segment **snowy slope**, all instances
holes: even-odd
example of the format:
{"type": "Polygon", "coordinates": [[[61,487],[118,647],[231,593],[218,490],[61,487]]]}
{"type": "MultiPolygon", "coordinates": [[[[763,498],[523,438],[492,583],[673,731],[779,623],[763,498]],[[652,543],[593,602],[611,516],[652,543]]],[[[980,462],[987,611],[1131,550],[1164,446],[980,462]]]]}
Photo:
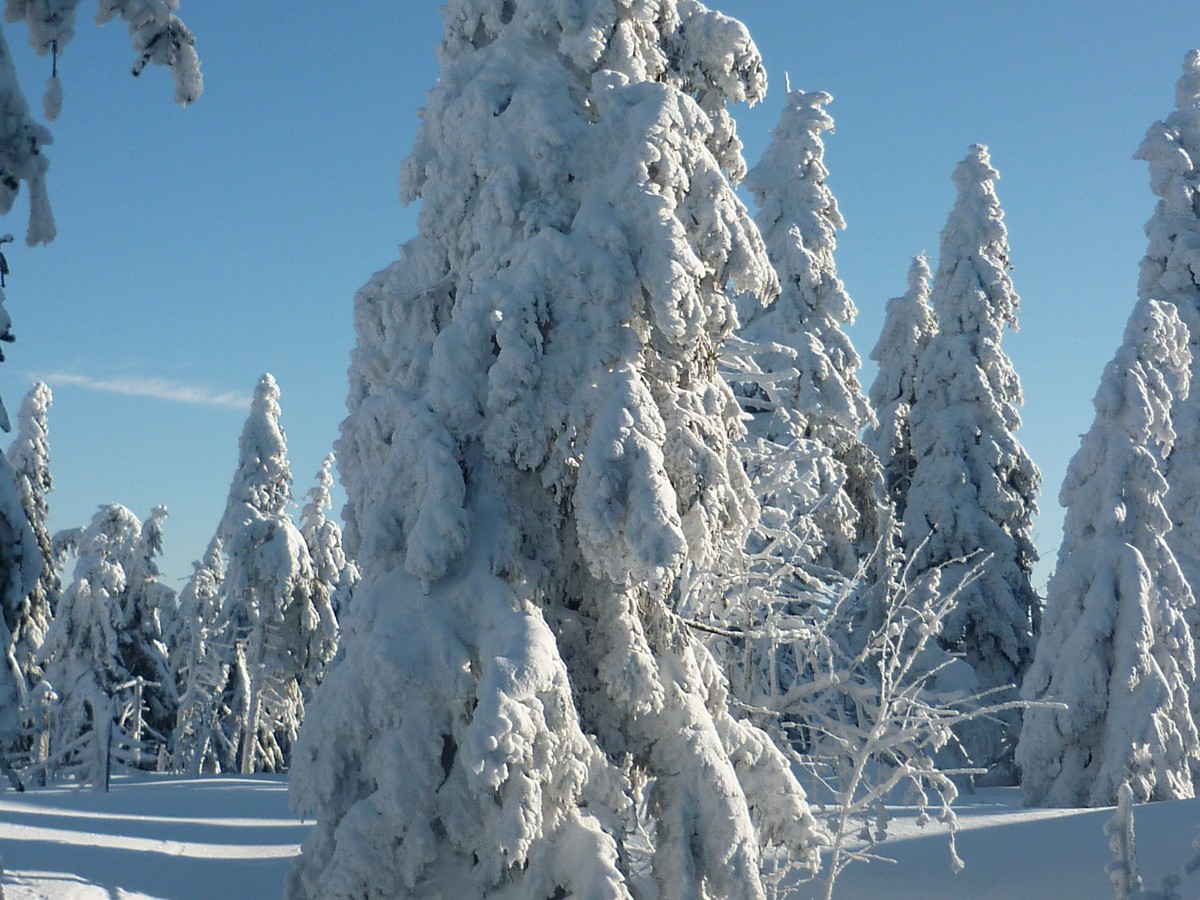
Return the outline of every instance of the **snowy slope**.
{"type": "MultiPolygon", "coordinates": [[[[1112,817],[1113,809],[1051,809],[1022,807],[1018,788],[981,788],[975,796],[964,795],[955,804],[960,826],[956,850],[967,866],[957,875],[952,872],[944,826],[934,824],[920,830],[899,810],[891,832],[895,836],[878,849],[895,863],[880,862],[851,866],[838,880],[835,896],[841,900],[868,898],[917,898],[924,900],[1018,900],[1104,900],[1114,895],[1104,867],[1111,858],[1103,826],[1112,817]]],[[[1157,888],[1162,876],[1177,869],[1192,857],[1191,844],[1200,825],[1200,800],[1158,802],[1137,806],[1134,810],[1139,866],[1147,888],[1157,888]]],[[[1200,891],[1199,876],[1183,883],[1182,897],[1193,897],[1200,891]]],[[[817,886],[807,886],[799,897],[821,896],[817,886]]]]}
{"type": "Polygon", "coordinates": [[[0,848],[6,869],[3,880],[5,900],[36,898],[69,898],[73,900],[143,898],[273,898],[281,895],[285,872],[309,829],[288,813],[285,779],[276,776],[228,777],[193,779],[175,777],[116,781],[107,795],[71,786],[0,794],[0,848]]]}
{"type": "MultiPolygon", "coordinates": [[[[0,795],[0,848],[6,868],[3,883],[5,899],[136,900],[143,898],[279,898],[286,870],[309,828],[288,814],[285,780],[276,776],[200,778],[167,778],[116,782],[108,796],[67,786],[0,795]]],[[[916,828],[908,811],[898,810],[892,829],[894,837],[879,849],[897,862],[851,866],[840,879],[835,896],[842,900],[924,898],[1103,900],[1113,895],[1104,868],[1109,856],[1103,825],[1112,815],[1111,809],[1053,810],[1023,808],[1016,788],[989,788],[959,799],[958,851],[967,866],[960,874],[952,874],[943,825],[916,828]]],[[[1200,820],[1200,801],[1173,801],[1137,806],[1135,812],[1140,867],[1148,887],[1157,887],[1160,877],[1188,860],[1200,820]]],[[[1200,894],[1199,875],[1182,887],[1184,897],[1200,894]]],[[[804,885],[797,897],[820,897],[820,885],[804,885]]]]}

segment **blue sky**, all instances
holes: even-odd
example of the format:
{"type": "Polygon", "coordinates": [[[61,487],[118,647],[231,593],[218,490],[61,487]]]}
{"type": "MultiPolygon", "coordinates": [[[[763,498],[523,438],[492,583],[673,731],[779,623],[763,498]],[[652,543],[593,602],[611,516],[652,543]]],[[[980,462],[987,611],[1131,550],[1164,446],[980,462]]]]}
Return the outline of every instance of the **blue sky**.
{"type": "MultiPolygon", "coordinates": [[[[96,29],[85,6],[76,37],[59,62],[66,103],[52,131],[50,186],[60,237],[46,249],[9,245],[8,305],[18,338],[0,371],[0,390],[12,414],[35,377],[49,380],[56,396],[50,420],[53,461],[52,528],[84,524],[99,503],[122,502],[142,517],[157,503],[170,507],[164,570],[176,588],[202,552],[222,512],[251,391],[264,370],[278,378],[298,499],[307,491],[343,417],[354,291],[414,233],[415,211],[398,204],[398,169],[413,140],[425,94],[436,79],[440,14],[431,0],[327,5],[261,0],[243,4],[183,0],[181,13],[197,35],[206,94],[189,110],[172,105],[170,77],[158,69],[130,79],[131,50],[119,24],[96,29]]],[[[1193,5],[1182,2],[824,2],[729,0],[711,4],[746,22],[764,54],[773,89],[764,105],[736,111],[749,162],[756,162],[781,109],[785,71],[794,87],[831,92],[837,132],[826,141],[830,183],[849,225],[837,249],[839,270],[861,312],[851,335],[863,358],[875,343],[886,299],[903,291],[909,258],[923,249],[933,255],[954,194],[949,174],[973,142],[989,144],[1009,227],[1015,285],[1023,300],[1020,331],[1004,340],[1025,387],[1024,427],[1019,436],[1045,475],[1038,543],[1051,562],[1062,523],[1056,499],[1067,461],[1092,419],[1091,396],[1134,300],[1145,221],[1154,209],[1144,165],[1130,158],[1149,124],[1169,113],[1184,52],[1200,43],[1193,5]]],[[[5,28],[27,93],[36,107],[50,64],[30,51],[23,27],[5,28]]],[[[26,209],[22,198],[0,229],[23,235],[26,209]]]]}

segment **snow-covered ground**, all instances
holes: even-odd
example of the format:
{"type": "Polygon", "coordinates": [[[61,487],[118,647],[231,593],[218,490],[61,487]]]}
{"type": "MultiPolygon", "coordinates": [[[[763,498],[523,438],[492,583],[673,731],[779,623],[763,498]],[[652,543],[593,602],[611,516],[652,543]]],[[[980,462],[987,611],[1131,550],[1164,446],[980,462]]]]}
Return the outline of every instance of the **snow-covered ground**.
{"type": "Polygon", "coordinates": [[[115,781],[107,794],[71,786],[0,793],[0,849],[5,865],[4,900],[39,898],[130,900],[134,898],[280,898],[285,874],[309,828],[289,813],[285,779],[273,776],[238,777],[231,776],[194,779],[170,777],[115,781]]]}
{"type": "MultiPolygon", "coordinates": [[[[959,798],[955,805],[959,818],[958,853],[967,866],[957,875],[952,872],[944,825],[915,826],[913,816],[898,810],[891,829],[893,837],[878,850],[896,863],[878,862],[850,866],[838,880],[835,896],[844,900],[863,898],[895,898],[995,900],[1103,900],[1114,895],[1104,867],[1111,858],[1103,826],[1112,817],[1113,809],[1030,809],[1022,806],[1017,788],[987,788],[959,798]]],[[[1195,854],[1190,847],[1200,825],[1200,801],[1155,802],[1134,808],[1139,868],[1148,888],[1157,888],[1163,875],[1175,871],[1195,854]]],[[[1191,882],[1184,882],[1183,896],[1196,896],[1200,889],[1199,875],[1191,882]]],[[[821,896],[814,887],[803,896],[821,896]]]]}
{"type": "MultiPolygon", "coordinates": [[[[274,776],[195,778],[170,777],[116,781],[108,795],[68,786],[0,794],[0,848],[6,868],[3,883],[5,900],[36,898],[131,900],[138,898],[272,898],[281,896],[284,875],[308,828],[288,812],[285,780],[274,776]]],[[[976,795],[960,797],[958,849],[967,866],[958,876],[951,872],[944,828],[935,824],[919,830],[902,809],[893,824],[893,838],[879,849],[897,862],[851,866],[838,882],[837,898],[858,898],[1051,898],[1055,900],[1102,900],[1113,895],[1104,868],[1109,856],[1104,828],[1112,810],[1033,810],[1022,808],[1016,789],[981,789],[976,795]]],[[[1135,810],[1140,867],[1149,887],[1157,887],[1160,877],[1188,860],[1200,820],[1200,800],[1141,805],[1135,810]]],[[[1184,897],[1200,893],[1200,875],[1183,893],[1184,897]]],[[[819,888],[810,885],[801,896],[819,896],[819,888]]]]}

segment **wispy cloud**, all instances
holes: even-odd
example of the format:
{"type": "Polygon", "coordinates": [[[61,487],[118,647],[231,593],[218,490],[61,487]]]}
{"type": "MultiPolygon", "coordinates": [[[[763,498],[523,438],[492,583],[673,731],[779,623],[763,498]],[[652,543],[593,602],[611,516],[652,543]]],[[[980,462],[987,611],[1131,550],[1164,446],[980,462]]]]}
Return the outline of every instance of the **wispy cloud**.
{"type": "Polygon", "coordinates": [[[250,400],[248,395],[232,392],[220,392],[204,386],[190,385],[159,378],[141,377],[94,378],[90,376],[59,372],[31,373],[30,377],[44,381],[51,386],[71,386],[89,390],[130,396],[145,397],[171,402],[243,410],[249,408],[250,400]]]}

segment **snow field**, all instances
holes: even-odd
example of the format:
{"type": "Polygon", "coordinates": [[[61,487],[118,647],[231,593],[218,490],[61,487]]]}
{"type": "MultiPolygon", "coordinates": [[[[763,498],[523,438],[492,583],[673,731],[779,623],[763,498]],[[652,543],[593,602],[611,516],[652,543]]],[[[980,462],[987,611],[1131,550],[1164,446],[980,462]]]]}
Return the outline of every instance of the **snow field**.
{"type": "Polygon", "coordinates": [[[57,786],[0,794],[0,853],[4,858],[3,895],[7,900],[60,900],[159,898],[163,900],[269,898],[281,896],[286,872],[311,826],[296,819],[288,810],[286,780],[279,776],[189,778],[170,776],[114,779],[108,794],[74,786],[57,786]]]}

